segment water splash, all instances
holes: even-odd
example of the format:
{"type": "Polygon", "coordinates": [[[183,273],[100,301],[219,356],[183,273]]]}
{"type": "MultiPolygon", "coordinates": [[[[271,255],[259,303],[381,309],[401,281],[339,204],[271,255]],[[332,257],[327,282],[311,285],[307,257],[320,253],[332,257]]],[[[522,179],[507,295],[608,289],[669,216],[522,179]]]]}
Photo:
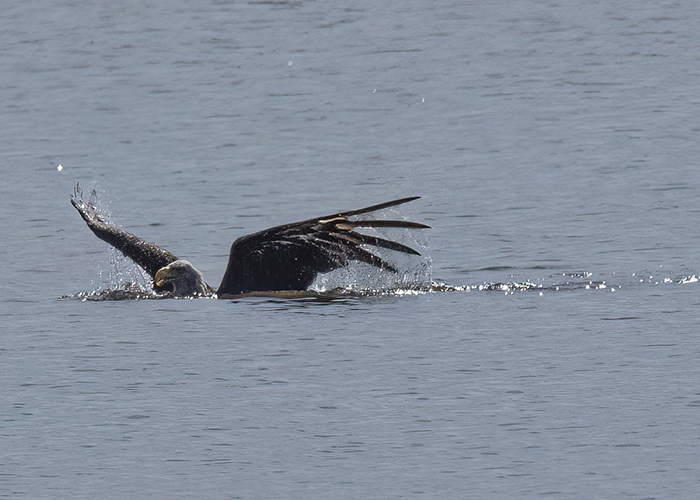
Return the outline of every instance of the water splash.
{"type": "MultiPolygon", "coordinates": [[[[360,262],[350,262],[347,266],[318,276],[312,284],[310,290],[317,293],[350,296],[367,296],[371,295],[420,293],[428,289],[432,281],[432,268],[433,262],[429,252],[429,244],[426,232],[393,228],[362,228],[360,232],[392,241],[405,245],[418,251],[420,255],[416,256],[372,246],[366,248],[399,271],[397,273],[360,262]]],[[[379,212],[363,215],[363,219],[382,219],[387,218],[404,219],[402,211],[396,208],[389,208],[379,212]]]]}
{"type": "Polygon", "coordinates": [[[164,296],[160,296],[154,293],[143,290],[140,286],[129,283],[124,283],[118,287],[99,288],[89,292],[81,292],[71,297],[61,297],[64,298],[73,298],[85,301],[92,301],[96,302],[103,301],[142,300],[149,299],[156,299],[167,298],[164,296]]]}
{"type": "MultiPolygon", "coordinates": [[[[691,284],[700,281],[697,275],[674,277],[656,277],[650,274],[613,275],[605,279],[595,278],[593,272],[579,271],[557,273],[543,278],[520,281],[511,274],[512,281],[454,285],[434,280],[432,276],[433,266],[426,233],[422,231],[409,231],[398,229],[366,229],[372,234],[407,245],[418,250],[422,256],[416,256],[374,247],[368,248],[400,272],[394,272],[364,263],[354,262],[343,268],[318,276],[307,292],[281,292],[249,294],[249,296],[268,296],[282,298],[315,297],[326,301],[338,298],[417,295],[435,293],[496,292],[508,295],[532,292],[542,295],[546,293],[584,290],[593,291],[615,292],[621,288],[642,284],[660,285],[667,284],[691,284]]],[[[87,301],[158,300],[172,297],[168,294],[157,294],[152,290],[150,277],[138,266],[115,249],[110,248],[109,265],[99,271],[99,285],[94,291],[77,293],[73,298],[87,301]]],[[[87,201],[107,222],[111,223],[111,211],[98,198],[96,190],[92,189],[87,201]]],[[[82,190],[77,193],[82,199],[82,190]]]]}

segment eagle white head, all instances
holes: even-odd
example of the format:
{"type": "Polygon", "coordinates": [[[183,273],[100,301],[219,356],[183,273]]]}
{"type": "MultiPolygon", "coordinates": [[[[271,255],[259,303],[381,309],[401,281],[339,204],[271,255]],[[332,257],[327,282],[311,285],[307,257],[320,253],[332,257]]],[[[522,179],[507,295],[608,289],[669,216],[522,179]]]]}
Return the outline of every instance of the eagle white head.
{"type": "Polygon", "coordinates": [[[214,292],[205,282],[200,272],[187,260],[177,260],[158,270],[154,278],[154,290],[157,292],[170,292],[174,296],[205,296],[210,295],[214,292]]]}

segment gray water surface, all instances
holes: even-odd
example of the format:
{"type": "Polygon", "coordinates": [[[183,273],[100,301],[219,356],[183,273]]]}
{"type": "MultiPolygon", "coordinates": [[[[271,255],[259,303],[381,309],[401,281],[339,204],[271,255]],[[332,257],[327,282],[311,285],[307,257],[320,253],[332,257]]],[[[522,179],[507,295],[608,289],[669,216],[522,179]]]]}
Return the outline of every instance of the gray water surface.
{"type": "Polygon", "coordinates": [[[4,280],[0,281],[0,498],[577,498],[695,498],[700,484],[699,282],[700,146],[700,12],[692,1],[540,2],[215,2],[199,1],[142,3],[22,2],[5,5],[0,20],[0,230],[4,280]],[[234,238],[272,226],[414,194],[423,198],[402,208],[399,215],[434,227],[415,238],[432,262],[432,279],[455,290],[326,301],[264,299],[82,301],[78,296],[135,280],[135,273],[92,235],[68,201],[77,181],[96,193],[115,223],[193,262],[211,285],[218,285],[234,238]]]}

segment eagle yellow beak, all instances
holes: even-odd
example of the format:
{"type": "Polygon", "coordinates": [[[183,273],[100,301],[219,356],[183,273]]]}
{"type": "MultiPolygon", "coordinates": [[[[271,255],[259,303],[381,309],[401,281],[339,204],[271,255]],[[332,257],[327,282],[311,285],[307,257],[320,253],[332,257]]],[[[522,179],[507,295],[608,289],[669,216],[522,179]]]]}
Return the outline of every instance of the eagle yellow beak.
{"type": "Polygon", "coordinates": [[[167,280],[171,278],[175,277],[175,273],[170,268],[165,267],[158,270],[154,278],[154,282],[155,286],[160,287],[164,286],[167,280]]]}

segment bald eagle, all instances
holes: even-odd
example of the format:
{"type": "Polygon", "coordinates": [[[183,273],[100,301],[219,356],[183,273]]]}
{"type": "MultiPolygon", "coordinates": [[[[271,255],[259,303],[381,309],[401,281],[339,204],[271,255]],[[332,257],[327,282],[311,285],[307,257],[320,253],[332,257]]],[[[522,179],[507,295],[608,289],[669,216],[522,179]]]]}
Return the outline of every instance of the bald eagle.
{"type": "Polygon", "coordinates": [[[179,297],[212,296],[223,298],[261,292],[294,291],[306,291],[319,273],[325,273],[344,267],[351,261],[363,262],[390,272],[398,272],[393,265],[363,247],[372,246],[412,255],[421,255],[416,250],[397,242],[355,231],[356,228],[395,228],[424,229],[430,227],[420,223],[398,220],[357,220],[349,218],[410,202],[420,197],[407,197],[355,210],[337,213],[271,228],[236,239],[231,246],[228,265],[219,288],[215,290],[206,283],[201,274],[190,262],[180,259],[168,251],[111,224],[99,213],[93,203],[84,199],[82,190],[78,183],[70,201],[96,236],[111,245],[137,264],[153,279],[153,291],[179,297]]]}

